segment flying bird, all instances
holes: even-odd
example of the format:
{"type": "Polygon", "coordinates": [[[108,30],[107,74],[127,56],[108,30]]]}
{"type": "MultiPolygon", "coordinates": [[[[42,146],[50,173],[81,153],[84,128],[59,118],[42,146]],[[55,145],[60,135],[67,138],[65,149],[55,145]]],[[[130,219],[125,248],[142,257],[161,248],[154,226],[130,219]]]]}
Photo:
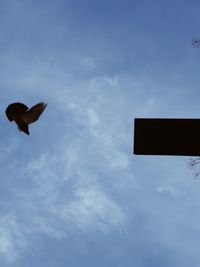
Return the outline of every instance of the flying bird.
{"type": "Polygon", "coordinates": [[[29,109],[25,104],[19,102],[8,105],[5,112],[7,117],[9,121],[15,121],[16,125],[17,124],[19,131],[22,131],[28,135],[30,133],[28,128],[29,124],[30,124],[38,120],[41,115],[45,109],[47,105],[46,103],[42,102],[39,103],[35,105],[29,109]]]}

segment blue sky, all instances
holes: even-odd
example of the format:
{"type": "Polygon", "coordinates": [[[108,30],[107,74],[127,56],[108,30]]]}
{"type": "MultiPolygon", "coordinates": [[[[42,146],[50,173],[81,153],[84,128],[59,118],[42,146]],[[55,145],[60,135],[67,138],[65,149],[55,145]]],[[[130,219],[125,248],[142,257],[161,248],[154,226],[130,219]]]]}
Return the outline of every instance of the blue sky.
{"type": "Polygon", "coordinates": [[[199,101],[200,95],[200,81],[199,74],[200,50],[191,46],[192,37],[200,37],[200,1],[171,0],[167,1],[93,0],[64,0],[50,1],[0,0],[0,66],[1,80],[0,85],[1,99],[0,136],[1,140],[0,171],[1,182],[0,193],[0,267],[47,266],[51,267],[64,266],[77,267],[81,266],[152,267],[158,266],[169,267],[200,266],[199,248],[200,244],[200,181],[193,178],[192,171],[187,168],[188,157],[158,157],[136,156],[132,154],[133,138],[133,121],[135,117],[157,117],[198,118],[200,113],[199,101]],[[38,122],[30,126],[30,136],[18,132],[14,123],[9,123],[4,112],[8,104],[18,101],[30,106],[41,101],[48,102],[47,109],[38,122]]]}

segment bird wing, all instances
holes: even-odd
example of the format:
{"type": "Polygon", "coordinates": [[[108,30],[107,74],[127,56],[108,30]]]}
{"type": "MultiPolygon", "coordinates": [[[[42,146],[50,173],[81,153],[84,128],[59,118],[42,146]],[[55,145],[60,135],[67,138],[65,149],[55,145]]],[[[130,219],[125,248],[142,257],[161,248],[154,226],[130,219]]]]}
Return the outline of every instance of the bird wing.
{"type": "Polygon", "coordinates": [[[23,113],[22,117],[25,122],[25,123],[30,124],[34,122],[39,119],[39,118],[43,112],[47,105],[47,104],[43,103],[45,102],[41,102],[35,105],[31,108],[24,114],[23,113]]]}

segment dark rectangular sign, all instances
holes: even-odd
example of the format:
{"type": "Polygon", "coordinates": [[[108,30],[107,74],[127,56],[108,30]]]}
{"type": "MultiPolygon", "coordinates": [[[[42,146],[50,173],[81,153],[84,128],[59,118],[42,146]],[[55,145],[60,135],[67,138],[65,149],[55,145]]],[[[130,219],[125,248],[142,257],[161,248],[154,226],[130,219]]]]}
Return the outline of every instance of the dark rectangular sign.
{"type": "Polygon", "coordinates": [[[200,119],[178,119],[168,118],[164,119],[154,118],[136,118],[134,122],[134,154],[143,155],[165,155],[188,156],[200,156],[200,119]]]}

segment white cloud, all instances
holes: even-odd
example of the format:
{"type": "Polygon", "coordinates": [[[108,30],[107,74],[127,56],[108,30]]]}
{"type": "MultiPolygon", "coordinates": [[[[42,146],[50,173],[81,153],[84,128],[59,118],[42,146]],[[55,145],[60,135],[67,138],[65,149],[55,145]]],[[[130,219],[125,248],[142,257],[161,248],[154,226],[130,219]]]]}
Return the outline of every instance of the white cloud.
{"type": "MultiPolygon", "coordinates": [[[[57,172],[57,168],[61,168],[65,167],[65,162],[68,162],[68,158],[64,158],[63,155],[51,158],[51,155],[42,155],[38,160],[34,160],[27,165],[26,171],[31,178],[35,181],[37,186],[34,193],[32,190],[32,195],[26,195],[27,200],[34,203],[35,194],[39,199],[40,204],[39,205],[40,209],[44,209],[49,214],[48,219],[53,216],[58,219],[74,225],[83,230],[99,229],[104,231],[120,226],[125,223],[126,217],[119,205],[106,194],[103,189],[98,183],[94,176],[92,176],[87,168],[77,165],[76,161],[70,163],[75,165],[73,171],[71,165],[69,166],[70,170],[69,171],[70,177],[64,179],[68,174],[68,169],[64,168],[65,173],[60,178],[57,172]],[[68,187],[68,191],[64,189],[68,187]],[[55,166],[59,163],[59,166],[55,166]]],[[[60,231],[55,224],[50,226],[56,229],[54,230],[59,232],[60,231]]],[[[39,204],[37,200],[35,204],[39,204]]],[[[35,206],[34,209],[39,210],[35,206]]],[[[44,217],[43,220],[47,220],[44,217]]],[[[25,203],[26,206],[27,201],[25,203]]]]}
{"type": "Polygon", "coordinates": [[[116,229],[120,229],[120,226],[123,226],[126,220],[126,218],[122,211],[120,207],[116,204],[101,190],[95,185],[91,185],[93,186],[88,186],[84,188],[81,187],[74,191],[74,199],[60,209],[55,209],[54,212],[58,216],[68,224],[72,224],[75,227],[82,231],[87,232],[92,230],[96,230],[104,232],[104,233],[116,227],[116,229]]]}
{"type": "MultiPolygon", "coordinates": [[[[132,153],[132,100],[127,101],[127,93],[123,89],[123,80],[116,76],[111,77],[105,75],[85,81],[73,83],[62,77],[58,69],[52,81],[50,77],[54,70],[49,70],[39,64],[40,68],[33,71],[33,75],[29,75],[22,81],[18,80],[22,87],[18,92],[25,92],[27,87],[31,95],[41,82],[38,93],[50,100],[55,112],[59,113],[59,118],[56,117],[57,113],[53,114],[55,121],[53,125],[50,117],[46,128],[52,127],[59,130],[59,136],[53,139],[54,148],[50,149],[52,144],[47,142],[45,148],[43,144],[47,141],[38,142],[36,147],[40,148],[25,160],[19,158],[15,164],[16,168],[16,176],[21,178],[24,184],[16,184],[9,201],[14,203],[13,210],[15,214],[16,222],[20,217],[23,222],[23,232],[18,224],[17,244],[21,244],[21,240],[26,240],[28,247],[31,234],[43,233],[55,238],[65,238],[71,231],[76,230],[87,232],[96,231],[103,233],[108,233],[113,230],[120,230],[126,227],[128,220],[123,203],[117,190],[124,189],[119,194],[126,194],[127,189],[124,181],[131,181],[133,176],[130,170],[132,153]],[[105,187],[107,179],[111,180],[109,186],[105,187]],[[102,176],[103,171],[107,177],[102,176]],[[44,75],[46,70],[48,75],[44,75]]],[[[14,254],[9,233],[5,238],[4,245],[7,252],[14,254]]],[[[16,244],[16,257],[26,248],[21,245],[19,250],[16,244]]],[[[14,151],[17,155],[21,149],[19,144],[14,151]]],[[[51,128],[47,134],[51,137],[51,128]]],[[[152,100],[149,105],[154,105],[152,100]]],[[[10,224],[7,229],[12,229],[10,224]]]]}
{"type": "Polygon", "coordinates": [[[170,195],[174,197],[180,197],[184,195],[184,192],[180,189],[171,185],[164,185],[160,186],[157,186],[156,190],[161,194],[165,194],[170,195]]]}
{"type": "Polygon", "coordinates": [[[25,250],[27,246],[23,231],[23,226],[18,223],[16,218],[15,216],[11,214],[12,215],[8,215],[1,217],[0,222],[0,258],[6,260],[11,263],[17,259],[21,253],[25,250]]]}

